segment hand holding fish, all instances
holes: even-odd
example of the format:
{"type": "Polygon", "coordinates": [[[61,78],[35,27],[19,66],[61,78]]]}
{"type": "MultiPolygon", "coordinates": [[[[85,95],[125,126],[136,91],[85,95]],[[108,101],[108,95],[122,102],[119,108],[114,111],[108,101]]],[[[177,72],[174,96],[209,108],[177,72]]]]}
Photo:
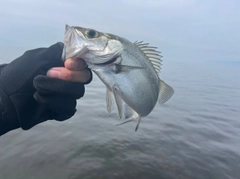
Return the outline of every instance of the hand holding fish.
{"type": "Polygon", "coordinates": [[[63,43],[57,43],[47,48],[40,48],[27,51],[21,56],[10,63],[6,64],[0,66],[0,136],[13,129],[20,128],[27,130],[40,123],[51,120],[63,121],[72,117],[76,111],[76,100],[80,98],[84,95],[85,89],[84,84],[91,82],[91,72],[87,67],[83,60],[70,58],[64,64],[61,59],[63,48],[63,43]]]}
{"type": "Polygon", "coordinates": [[[65,67],[56,67],[52,68],[47,72],[47,76],[60,79],[69,81],[73,82],[88,83],[88,82],[91,78],[91,74],[89,70],[89,69],[86,68],[87,66],[84,60],[77,58],[70,58],[66,60],[64,64],[65,67]]]}

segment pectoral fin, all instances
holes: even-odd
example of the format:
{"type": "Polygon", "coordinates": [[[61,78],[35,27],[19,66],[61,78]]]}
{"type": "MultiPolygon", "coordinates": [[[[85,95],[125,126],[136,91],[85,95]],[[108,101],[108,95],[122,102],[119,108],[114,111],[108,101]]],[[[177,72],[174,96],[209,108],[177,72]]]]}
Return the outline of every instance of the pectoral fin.
{"type": "Polygon", "coordinates": [[[159,104],[163,104],[164,103],[170,99],[174,93],[174,89],[170,86],[165,83],[164,81],[160,80],[159,85],[159,89],[158,102],[159,104]]]}
{"type": "Polygon", "coordinates": [[[130,70],[144,69],[144,67],[134,66],[130,66],[117,64],[115,65],[116,67],[116,73],[127,72],[132,71],[130,70]]]}

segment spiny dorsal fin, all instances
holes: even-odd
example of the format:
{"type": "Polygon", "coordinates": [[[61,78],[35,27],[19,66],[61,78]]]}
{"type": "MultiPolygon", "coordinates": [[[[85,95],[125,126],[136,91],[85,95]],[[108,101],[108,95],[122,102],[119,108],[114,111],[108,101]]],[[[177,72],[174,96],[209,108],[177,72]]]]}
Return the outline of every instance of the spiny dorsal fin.
{"type": "Polygon", "coordinates": [[[146,56],[153,66],[157,74],[161,73],[160,72],[161,66],[160,68],[161,64],[161,60],[162,62],[160,52],[156,50],[158,48],[156,47],[149,46],[149,44],[147,43],[143,43],[143,41],[141,41],[139,42],[137,41],[133,43],[146,55],[146,56]]]}

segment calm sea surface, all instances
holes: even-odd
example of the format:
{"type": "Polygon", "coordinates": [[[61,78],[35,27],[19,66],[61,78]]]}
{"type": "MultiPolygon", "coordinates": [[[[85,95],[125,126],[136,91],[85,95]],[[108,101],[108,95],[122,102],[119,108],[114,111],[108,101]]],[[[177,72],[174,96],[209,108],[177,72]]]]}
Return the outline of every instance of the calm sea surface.
{"type": "Polygon", "coordinates": [[[0,179],[53,179],[122,178],[138,178],[187,179],[240,179],[240,64],[204,62],[197,63],[193,62],[164,62],[162,79],[175,89],[175,93],[171,100],[164,105],[157,105],[149,116],[143,119],[137,132],[134,131],[136,123],[132,122],[121,126],[116,126],[119,122],[116,110],[109,115],[106,110],[105,97],[105,87],[96,76],[91,84],[87,86],[85,96],[78,101],[78,110],[75,116],[66,122],[61,122],[50,121],[37,126],[28,131],[16,130],[0,137],[0,179]]]}

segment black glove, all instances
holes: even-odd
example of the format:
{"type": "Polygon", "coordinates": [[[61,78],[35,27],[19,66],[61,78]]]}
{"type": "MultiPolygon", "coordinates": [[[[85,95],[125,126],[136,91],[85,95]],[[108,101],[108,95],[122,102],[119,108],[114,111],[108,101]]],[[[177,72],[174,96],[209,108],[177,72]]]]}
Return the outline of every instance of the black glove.
{"type": "MultiPolygon", "coordinates": [[[[63,67],[64,65],[61,58],[63,47],[63,43],[58,43],[48,48],[41,48],[25,52],[22,56],[18,58],[9,64],[2,68],[0,75],[0,112],[2,116],[0,116],[0,135],[1,135],[9,131],[20,127],[25,130],[27,130],[36,125],[49,119],[54,119],[60,121],[65,120],[73,116],[76,111],[76,99],[81,98],[84,94],[84,84],[80,83],[71,82],[45,76],[48,70],[53,67],[63,67]]],[[[87,83],[88,83],[92,80],[90,79],[87,83]]]]}

